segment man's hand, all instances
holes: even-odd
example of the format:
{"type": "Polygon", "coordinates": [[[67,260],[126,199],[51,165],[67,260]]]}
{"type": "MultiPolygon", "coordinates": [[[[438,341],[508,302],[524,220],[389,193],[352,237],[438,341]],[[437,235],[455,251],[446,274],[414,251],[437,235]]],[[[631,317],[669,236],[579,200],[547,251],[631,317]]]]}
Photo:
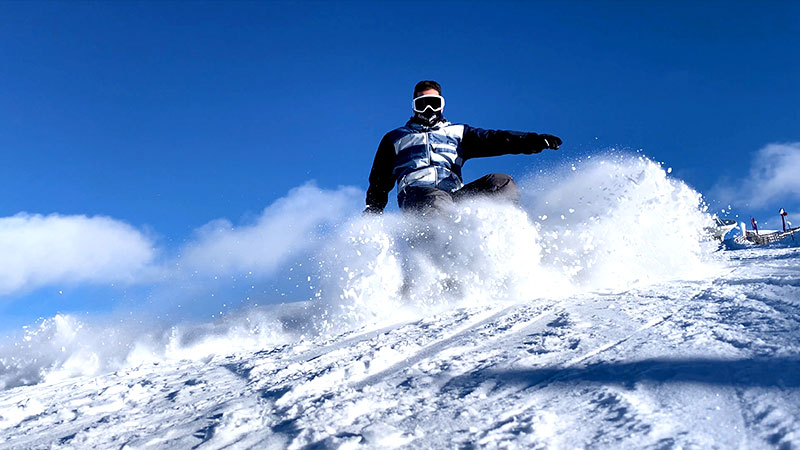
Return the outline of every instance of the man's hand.
{"type": "Polygon", "coordinates": [[[369,215],[379,215],[383,213],[383,210],[374,206],[367,206],[365,210],[363,211],[362,215],[366,216],[369,215]]]}
{"type": "Polygon", "coordinates": [[[526,139],[530,146],[530,153],[536,153],[546,149],[550,149],[557,150],[562,143],[562,140],[556,136],[547,134],[541,134],[531,133],[526,136],[526,139]]]}

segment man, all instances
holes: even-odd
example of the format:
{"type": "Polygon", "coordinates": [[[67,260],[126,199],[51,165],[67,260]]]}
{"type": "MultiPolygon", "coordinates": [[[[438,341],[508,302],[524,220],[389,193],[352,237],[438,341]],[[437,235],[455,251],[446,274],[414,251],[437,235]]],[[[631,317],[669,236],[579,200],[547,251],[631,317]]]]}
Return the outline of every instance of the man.
{"type": "Polygon", "coordinates": [[[415,86],[412,106],[414,114],[406,125],[389,132],[383,138],[377,151],[369,178],[370,183],[366,198],[366,213],[382,213],[388,201],[388,194],[397,182],[398,204],[404,210],[425,211],[430,208],[440,210],[467,196],[485,195],[518,203],[520,195],[515,183],[508,174],[489,174],[464,186],[461,176],[461,169],[465,161],[473,158],[505,155],[538,153],[545,149],[558,149],[562,142],[558,137],[552,135],[501,130],[488,130],[450,123],[443,117],[444,101],[439,84],[434,81],[421,81],[415,86]]]}

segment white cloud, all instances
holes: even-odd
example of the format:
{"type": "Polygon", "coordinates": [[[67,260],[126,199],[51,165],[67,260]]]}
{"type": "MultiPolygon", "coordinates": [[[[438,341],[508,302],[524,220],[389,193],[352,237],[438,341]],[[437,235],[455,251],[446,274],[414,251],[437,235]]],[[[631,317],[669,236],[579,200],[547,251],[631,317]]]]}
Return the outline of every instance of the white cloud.
{"type": "Polygon", "coordinates": [[[107,217],[68,216],[56,215],[43,216],[21,213],[11,217],[0,218],[0,296],[34,289],[52,283],[71,283],[134,282],[152,261],[154,254],[152,242],[139,231],[127,224],[107,217]]]}
{"type": "Polygon", "coordinates": [[[764,203],[786,197],[800,195],[800,143],[790,143],[788,144],[771,144],[761,149],[757,155],[747,180],[747,188],[750,202],[764,203]]]}
{"type": "Polygon", "coordinates": [[[773,203],[784,201],[796,202],[800,194],[800,142],[793,143],[772,143],[759,150],[753,158],[748,176],[735,184],[728,182],[717,185],[713,190],[713,196],[724,203],[739,204],[743,203],[754,208],[769,208],[776,209],[784,205],[773,203]]]}
{"type": "MultiPolygon", "coordinates": [[[[324,237],[326,228],[342,221],[358,212],[363,196],[362,190],[352,187],[342,187],[336,190],[323,190],[309,183],[292,190],[285,196],[266,208],[254,223],[238,226],[225,219],[215,220],[198,229],[189,243],[180,250],[178,259],[157,260],[153,242],[133,226],[111,218],[78,216],[20,214],[0,219],[0,296],[25,292],[56,283],[70,284],[119,282],[169,286],[188,275],[193,279],[191,287],[202,288],[213,276],[252,271],[256,277],[270,276],[291,258],[318,245],[324,237]]],[[[182,289],[191,286],[180,282],[182,289]]]]}
{"type": "Polygon", "coordinates": [[[181,259],[183,268],[200,271],[210,276],[239,271],[257,271],[262,274],[272,272],[292,255],[314,246],[321,237],[324,226],[356,213],[363,192],[355,187],[342,187],[334,191],[321,189],[310,183],[294,189],[287,195],[266,208],[253,224],[236,227],[223,218],[212,222],[197,230],[197,239],[183,249],[181,259]]]}

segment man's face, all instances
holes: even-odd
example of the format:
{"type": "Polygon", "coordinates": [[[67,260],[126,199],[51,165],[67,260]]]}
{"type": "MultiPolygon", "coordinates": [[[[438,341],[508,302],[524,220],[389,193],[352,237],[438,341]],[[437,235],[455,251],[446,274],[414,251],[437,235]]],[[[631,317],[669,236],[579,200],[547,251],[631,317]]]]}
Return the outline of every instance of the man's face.
{"type": "Polygon", "coordinates": [[[414,98],[415,100],[413,106],[415,117],[416,117],[426,122],[427,124],[432,125],[441,120],[442,120],[442,113],[444,105],[444,100],[436,89],[430,88],[415,93],[414,98]],[[434,102],[429,98],[419,100],[422,106],[418,106],[416,99],[425,95],[436,96],[442,99],[434,102]]]}

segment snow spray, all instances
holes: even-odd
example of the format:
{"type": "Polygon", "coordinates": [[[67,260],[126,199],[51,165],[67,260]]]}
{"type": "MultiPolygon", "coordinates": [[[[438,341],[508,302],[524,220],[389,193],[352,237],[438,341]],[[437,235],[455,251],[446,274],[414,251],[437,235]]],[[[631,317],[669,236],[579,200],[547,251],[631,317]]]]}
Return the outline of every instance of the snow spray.
{"type": "Polygon", "coordinates": [[[308,342],[343,333],[422,317],[442,310],[500,302],[533,302],[543,298],[559,298],[586,291],[619,290],[676,279],[695,279],[713,274],[718,266],[712,252],[717,246],[704,236],[704,228],[712,223],[699,194],[645,157],[626,155],[594,155],[551,172],[521,179],[522,205],[517,206],[474,199],[456,205],[454,209],[428,218],[389,212],[379,217],[332,218],[322,239],[307,239],[301,250],[313,254],[310,261],[318,273],[308,279],[312,300],[243,308],[223,318],[203,323],[148,324],[146,319],[119,318],[93,322],[59,314],[27,329],[21,338],[0,342],[0,388],[55,381],[73,376],[92,375],[151,362],[187,359],[196,360],[243,351],[252,351],[300,341],[308,342]]]}

